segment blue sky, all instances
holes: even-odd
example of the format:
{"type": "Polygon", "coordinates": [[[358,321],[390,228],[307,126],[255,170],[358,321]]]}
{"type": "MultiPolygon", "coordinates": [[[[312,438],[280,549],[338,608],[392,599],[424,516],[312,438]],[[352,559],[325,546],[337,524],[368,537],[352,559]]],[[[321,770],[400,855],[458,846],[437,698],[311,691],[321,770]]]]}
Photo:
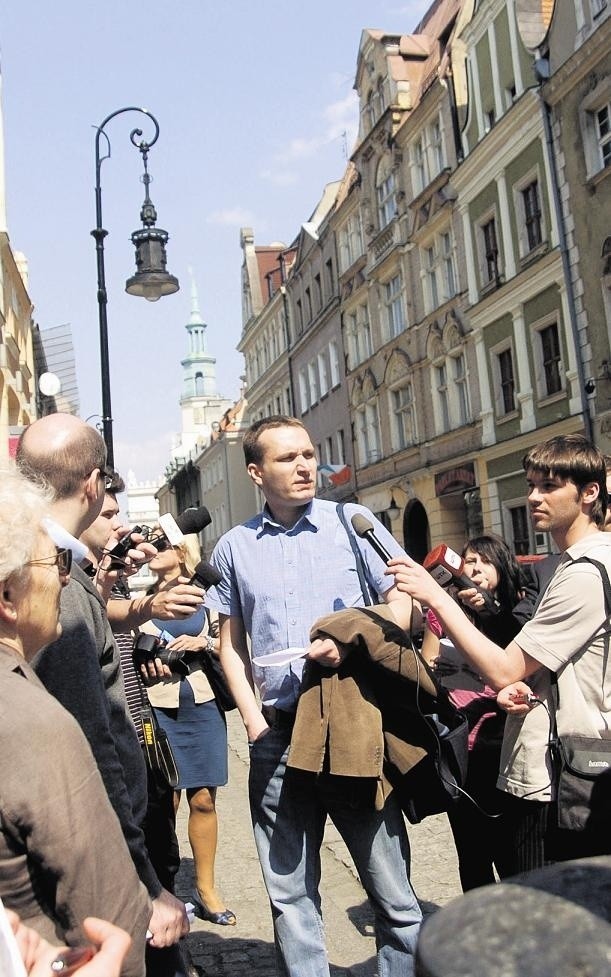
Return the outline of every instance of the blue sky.
{"type": "Polygon", "coordinates": [[[147,132],[143,115],[121,115],[107,126],[113,154],[102,166],[103,218],[108,234],[105,245],[115,462],[124,475],[132,468],[139,479],[155,478],[167,464],[171,435],[180,429],[181,358],[186,354],[190,300],[189,265],[193,269],[207,331],[208,351],[217,358],[218,392],[234,401],[244,360],[235,350],[241,331],[239,228],[253,226],[256,243],[290,242],[314,208],[325,184],[340,178],[357,129],[357,103],[352,89],[361,30],[370,27],[409,34],[430,4],[416,0],[407,3],[354,0],[310,0],[302,4],[261,0],[215,0],[96,0],[25,0],[4,5],[0,26],[8,228],[13,248],[24,252],[29,261],[30,293],[40,328],[71,322],[83,418],[101,413],[95,247],[90,232],[94,224],[94,130],[110,112],[128,105],[146,106],[158,119],[161,136],[150,152],[151,197],[158,211],[158,225],[169,231],[168,270],[181,280],[181,291],[154,304],[126,295],[123,284],[135,271],[130,235],[138,226],[143,193],[140,156],[128,139],[136,124],[147,132]]]}

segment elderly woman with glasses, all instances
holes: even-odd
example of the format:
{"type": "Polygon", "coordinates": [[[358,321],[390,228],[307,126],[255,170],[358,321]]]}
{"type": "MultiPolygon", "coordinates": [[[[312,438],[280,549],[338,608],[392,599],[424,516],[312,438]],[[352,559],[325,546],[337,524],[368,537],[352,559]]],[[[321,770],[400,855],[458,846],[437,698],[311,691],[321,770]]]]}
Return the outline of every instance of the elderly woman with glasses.
{"type": "Polygon", "coordinates": [[[42,489],[13,472],[0,472],[0,763],[0,896],[6,907],[19,913],[21,919],[51,943],[79,944],[86,939],[82,921],[89,916],[105,918],[127,930],[133,941],[121,972],[128,977],[143,977],[146,927],[151,913],[148,898],[138,878],[87,742],[72,716],[46,691],[28,664],[35,654],[62,634],[59,619],[60,594],[70,574],[71,551],[56,548],[43,528],[50,500],[42,489]]]}

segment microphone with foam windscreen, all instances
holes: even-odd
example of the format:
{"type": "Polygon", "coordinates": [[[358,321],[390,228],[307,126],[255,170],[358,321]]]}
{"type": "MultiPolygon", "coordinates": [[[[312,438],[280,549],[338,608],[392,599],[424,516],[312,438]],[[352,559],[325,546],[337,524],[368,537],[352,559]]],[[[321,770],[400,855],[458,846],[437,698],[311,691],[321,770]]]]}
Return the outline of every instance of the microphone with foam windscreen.
{"type": "Polygon", "coordinates": [[[186,509],[175,519],[169,512],[159,517],[159,523],[165,536],[173,546],[179,544],[185,535],[197,534],[212,522],[208,509],[203,506],[198,508],[192,507],[186,509]]]}
{"type": "Polygon", "coordinates": [[[356,534],[361,538],[366,539],[381,559],[387,563],[393,558],[375,535],[373,525],[364,515],[357,513],[351,519],[352,526],[356,534]]]}
{"type": "Polygon", "coordinates": [[[197,565],[194,573],[189,582],[194,585],[206,590],[211,586],[217,585],[222,579],[222,575],[208,562],[202,560],[197,565]]]}

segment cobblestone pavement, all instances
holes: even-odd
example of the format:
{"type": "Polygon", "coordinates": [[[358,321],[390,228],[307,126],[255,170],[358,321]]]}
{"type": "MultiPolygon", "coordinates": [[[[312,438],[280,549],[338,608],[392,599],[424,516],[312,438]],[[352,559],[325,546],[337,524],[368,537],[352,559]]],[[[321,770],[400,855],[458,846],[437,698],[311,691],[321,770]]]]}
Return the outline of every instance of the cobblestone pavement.
{"type": "MultiPolygon", "coordinates": [[[[196,919],[186,942],[194,962],[201,967],[205,977],[274,977],[276,969],[270,912],[252,836],[247,797],[248,750],[240,715],[235,711],[227,715],[229,736],[229,785],[218,790],[219,844],[216,866],[217,886],[238,919],[236,927],[222,927],[196,919]]],[[[334,826],[328,822],[322,853],[322,898],[331,973],[332,977],[373,977],[377,973],[371,912],[346,848],[334,826]]],[[[412,883],[426,913],[448,902],[460,892],[454,848],[445,815],[440,815],[408,828],[412,849],[412,883]]],[[[187,837],[186,803],[183,799],[179,812],[178,829],[183,860],[177,883],[177,894],[187,902],[193,887],[192,859],[187,837]]]]}

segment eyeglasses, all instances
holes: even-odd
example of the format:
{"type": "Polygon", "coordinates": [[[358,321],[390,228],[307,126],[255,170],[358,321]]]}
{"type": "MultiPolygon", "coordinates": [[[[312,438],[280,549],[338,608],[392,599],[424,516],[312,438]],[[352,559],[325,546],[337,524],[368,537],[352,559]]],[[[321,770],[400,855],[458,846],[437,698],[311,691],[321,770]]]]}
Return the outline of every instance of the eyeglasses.
{"type": "Polygon", "coordinates": [[[163,552],[173,547],[169,540],[165,537],[161,537],[153,542],[153,544],[158,552],[163,552]]]}
{"type": "Polygon", "coordinates": [[[105,489],[107,490],[111,488],[115,480],[115,474],[114,470],[106,466],[100,470],[100,475],[104,480],[105,489]]]}
{"type": "Polygon", "coordinates": [[[28,566],[51,566],[56,565],[60,576],[66,577],[69,575],[72,564],[72,550],[68,548],[64,548],[56,547],[56,554],[48,557],[30,561],[23,565],[28,566]]]}

